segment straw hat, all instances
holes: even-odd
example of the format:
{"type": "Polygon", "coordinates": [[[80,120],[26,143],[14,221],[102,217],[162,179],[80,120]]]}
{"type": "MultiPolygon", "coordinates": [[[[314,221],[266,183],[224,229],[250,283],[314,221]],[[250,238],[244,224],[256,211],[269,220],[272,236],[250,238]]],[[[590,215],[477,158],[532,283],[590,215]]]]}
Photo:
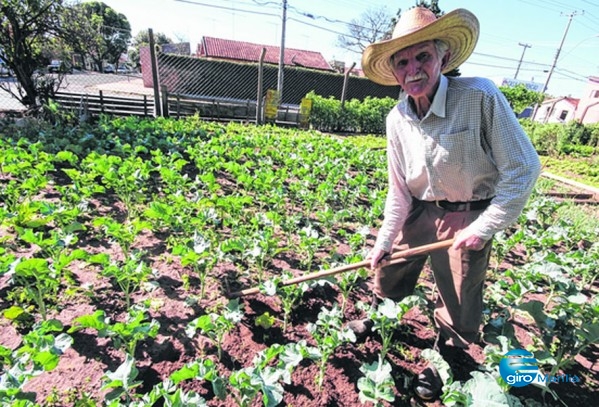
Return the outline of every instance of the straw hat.
{"type": "Polygon", "coordinates": [[[367,77],[371,80],[382,85],[397,85],[397,81],[393,73],[390,61],[391,56],[400,50],[419,43],[437,39],[445,41],[449,45],[450,58],[442,72],[446,73],[458,67],[471,55],[477,42],[479,33],[479,22],[475,15],[464,9],[457,9],[438,18],[429,9],[422,7],[415,7],[402,14],[394,29],[391,39],[371,44],[364,51],[362,57],[362,68],[367,77]]]}

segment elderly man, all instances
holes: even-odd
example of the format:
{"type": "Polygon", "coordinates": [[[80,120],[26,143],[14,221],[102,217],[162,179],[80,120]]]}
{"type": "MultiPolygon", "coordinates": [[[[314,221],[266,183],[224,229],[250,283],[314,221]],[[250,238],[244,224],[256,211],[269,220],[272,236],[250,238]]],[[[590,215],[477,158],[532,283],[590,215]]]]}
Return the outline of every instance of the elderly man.
{"type": "MultiPolygon", "coordinates": [[[[479,25],[477,18],[468,10],[458,9],[437,18],[429,9],[416,7],[403,13],[394,30],[392,39],[372,44],[365,50],[362,59],[362,69],[372,81],[385,85],[399,85],[402,90],[399,102],[388,115],[386,124],[388,169],[388,190],[383,223],[374,246],[368,255],[374,274],[374,301],[385,297],[398,300],[412,293],[425,263],[429,259],[438,290],[434,318],[439,334],[434,345],[465,348],[478,340],[483,308],[483,290],[494,234],[514,222],[526,204],[540,171],[540,161],[529,139],[522,129],[504,96],[489,79],[447,77],[443,74],[455,69],[471,55],[478,39],[479,25]],[[450,249],[432,252],[429,256],[420,256],[398,265],[385,266],[383,258],[395,248],[404,249],[447,239],[455,239],[450,249]]],[[[441,384],[434,366],[430,365],[417,377],[415,391],[422,399],[431,399],[438,395],[441,384]]],[[[373,326],[370,320],[356,320],[347,324],[358,334],[366,333],[373,326]]]]}

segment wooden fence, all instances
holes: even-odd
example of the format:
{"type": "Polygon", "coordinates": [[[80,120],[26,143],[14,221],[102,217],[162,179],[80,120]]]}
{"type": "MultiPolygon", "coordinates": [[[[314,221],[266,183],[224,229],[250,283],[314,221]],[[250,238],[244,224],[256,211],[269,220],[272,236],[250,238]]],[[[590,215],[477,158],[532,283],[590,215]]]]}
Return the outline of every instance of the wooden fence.
{"type": "MultiPolygon", "coordinates": [[[[201,98],[162,93],[162,115],[166,117],[179,118],[195,115],[207,120],[218,121],[233,121],[256,122],[256,114],[257,106],[256,102],[251,100],[243,101],[230,101],[212,98],[201,98]]],[[[82,114],[98,115],[105,114],[119,116],[130,116],[155,117],[154,98],[143,95],[126,97],[106,95],[101,90],[98,95],[58,92],[53,99],[64,108],[82,114]]],[[[298,126],[300,121],[299,112],[299,107],[293,106],[280,106],[277,113],[276,124],[298,126]]]]}
{"type": "Polygon", "coordinates": [[[106,114],[118,116],[141,116],[146,117],[154,115],[154,104],[153,99],[141,95],[136,97],[123,97],[111,95],[106,95],[100,90],[98,95],[60,92],[56,93],[54,99],[57,103],[67,110],[74,111],[80,114],[89,114],[93,115],[106,114]]]}

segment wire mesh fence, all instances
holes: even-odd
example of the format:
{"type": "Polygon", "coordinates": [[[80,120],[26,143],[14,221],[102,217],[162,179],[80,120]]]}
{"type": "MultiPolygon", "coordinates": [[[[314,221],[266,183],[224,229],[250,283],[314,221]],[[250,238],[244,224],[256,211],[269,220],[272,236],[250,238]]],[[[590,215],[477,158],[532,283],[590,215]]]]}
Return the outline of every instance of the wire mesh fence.
{"type": "MultiPolygon", "coordinates": [[[[134,70],[105,65],[104,72],[75,69],[71,72],[60,73],[40,72],[44,77],[59,84],[57,100],[61,100],[72,109],[77,108],[79,94],[79,110],[89,105],[91,100],[95,106],[105,100],[117,100],[121,98],[134,98],[143,99],[144,107],[142,111],[154,115],[184,116],[197,112],[206,117],[252,120],[264,116],[265,99],[268,92],[277,89],[279,69],[276,65],[253,62],[225,61],[166,52],[156,52],[154,57],[147,46],[140,49],[140,68],[134,70]],[[229,106],[231,111],[244,113],[229,113],[224,106],[229,106]],[[150,112],[147,108],[148,103],[154,105],[150,112]]],[[[321,96],[339,99],[363,99],[367,97],[397,97],[400,88],[381,86],[365,78],[306,68],[285,66],[283,70],[283,83],[282,94],[277,94],[278,112],[276,120],[293,122],[298,120],[301,101],[311,91],[321,96]],[[295,117],[290,120],[290,110],[295,117]]],[[[19,100],[20,86],[13,75],[0,76],[0,111],[18,111],[26,108],[19,100]]],[[[127,111],[115,109],[123,115],[127,111]]],[[[105,111],[101,105],[96,110],[105,111]]]]}
{"type": "MultiPolygon", "coordinates": [[[[260,76],[260,64],[203,59],[163,53],[158,53],[159,82],[161,86],[165,86],[170,94],[211,98],[220,98],[224,100],[245,102],[249,100],[255,101],[260,97],[264,97],[268,89],[278,89],[278,67],[264,64],[262,71],[262,94],[258,96],[258,87],[260,76]]],[[[312,91],[321,96],[341,99],[345,85],[347,99],[355,98],[362,100],[367,97],[397,97],[399,91],[397,87],[380,86],[365,78],[350,76],[346,77],[342,74],[295,67],[283,67],[283,86],[280,104],[299,105],[304,97],[312,91]]]]}

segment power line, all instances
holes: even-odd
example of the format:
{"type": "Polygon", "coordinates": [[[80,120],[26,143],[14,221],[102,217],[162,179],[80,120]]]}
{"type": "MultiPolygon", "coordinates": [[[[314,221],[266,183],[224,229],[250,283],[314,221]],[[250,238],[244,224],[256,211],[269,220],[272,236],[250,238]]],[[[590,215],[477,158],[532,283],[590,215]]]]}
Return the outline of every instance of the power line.
{"type": "Polygon", "coordinates": [[[203,6],[211,8],[226,10],[232,11],[243,12],[259,15],[278,17],[277,14],[262,12],[251,10],[247,10],[229,7],[203,3],[195,1],[187,0],[174,0],[178,2],[185,3],[203,6]]]}
{"type": "Polygon", "coordinates": [[[526,49],[532,47],[530,46],[532,45],[528,44],[519,43],[519,45],[523,47],[523,51],[517,67],[514,79],[517,79],[518,72],[519,72],[526,49]]]}
{"type": "MultiPolygon", "coordinates": [[[[555,68],[562,48],[569,29],[571,23],[573,18],[577,13],[573,11],[569,16],[568,22],[565,30],[560,44],[557,51],[552,65],[550,69],[545,83],[540,94],[544,94],[546,91],[553,72],[555,68]]],[[[536,103],[532,116],[534,120],[536,118],[536,114],[541,103],[536,103]]]]}
{"type": "MultiPolygon", "coordinates": [[[[287,20],[292,21],[305,26],[340,36],[357,39],[355,36],[331,27],[335,25],[346,27],[356,24],[304,10],[299,9],[289,4],[287,9],[298,17],[296,18],[287,16],[287,20]],[[321,20],[328,22],[329,26],[324,26],[305,20],[310,20],[314,21],[321,20]]],[[[247,0],[247,3],[233,0],[226,0],[235,4],[225,5],[221,1],[219,6],[200,0],[174,0],[184,3],[221,10],[280,18],[280,14],[264,10],[266,8],[274,9],[275,7],[280,9],[280,2],[264,0],[247,0]],[[261,10],[254,10],[247,7],[239,7],[244,4],[252,8],[252,3],[261,8],[261,10]]],[[[522,57],[520,72],[525,71],[535,71],[535,69],[529,67],[539,67],[536,71],[549,69],[551,65],[535,62],[526,62],[522,57]]],[[[483,64],[467,61],[473,65],[486,66],[497,69],[510,70],[516,69],[516,64],[509,66],[503,66],[495,64],[483,64]]],[[[504,61],[511,61],[518,62],[518,59],[502,57],[500,56],[474,52],[473,55],[497,59],[504,61]]],[[[519,0],[520,2],[529,4],[537,8],[542,8],[547,11],[547,7],[538,3],[539,0],[519,0]]],[[[495,36],[498,44],[505,43],[506,40],[513,41],[513,39],[497,36],[495,36]]],[[[554,1],[548,2],[550,10],[558,4],[554,1]]],[[[538,44],[534,44],[536,48],[541,49],[548,47],[538,44]]],[[[372,27],[360,27],[371,31],[372,27]]],[[[493,34],[487,34],[487,37],[493,37],[493,34]]],[[[570,54],[573,51],[569,51],[564,57],[570,54]]],[[[357,3],[352,4],[357,8],[357,3]]],[[[353,51],[355,53],[359,54],[359,52],[353,51]]],[[[351,50],[345,50],[351,52],[351,50]]]]}

